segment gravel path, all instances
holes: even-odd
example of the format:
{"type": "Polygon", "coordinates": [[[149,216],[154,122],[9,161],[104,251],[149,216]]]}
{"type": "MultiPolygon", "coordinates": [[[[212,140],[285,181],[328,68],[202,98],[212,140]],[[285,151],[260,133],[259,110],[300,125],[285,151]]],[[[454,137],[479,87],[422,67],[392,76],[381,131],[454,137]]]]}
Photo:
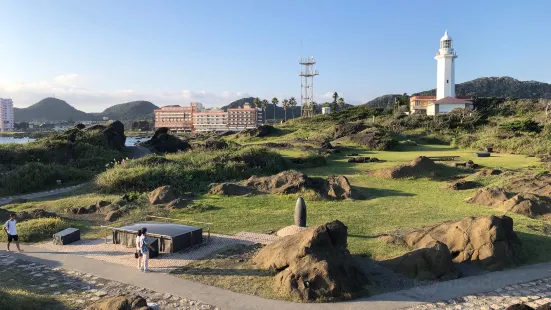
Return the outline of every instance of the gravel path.
{"type": "Polygon", "coordinates": [[[41,295],[53,296],[61,300],[71,308],[81,309],[105,297],[127,294],[139,295],[146,299],[149,306],[155,309],[179,310],[183,309],[190,310],[220,310],[218,308],[199,301],[191,300],[182,297],[141,288],[105,279],[88,274],[51,267],[18,259],[9,255],[0,254],[0,287],[22,287],[26,290],[41,295]]]}

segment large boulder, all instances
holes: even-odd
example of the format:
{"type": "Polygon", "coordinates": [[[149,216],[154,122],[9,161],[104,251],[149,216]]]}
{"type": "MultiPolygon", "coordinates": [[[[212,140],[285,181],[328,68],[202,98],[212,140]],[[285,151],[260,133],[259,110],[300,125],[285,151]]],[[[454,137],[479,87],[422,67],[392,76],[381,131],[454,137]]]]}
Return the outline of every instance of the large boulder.
{"type": "Polygon", "coordinates": [[[450,252],[447,246],[440,242],[434,242],[430,244],[427,244],[425,248],[418,249],[398,257],[381,262],[381,264],[393,270],[421,280],[447,280],[459,277],[459,273],[455,268],[450,252]]]}
{"type": "Polygon", "coordinates": [[[148,194],[149,202],[154,205],[159,204],[165,204],[170,202],[178,198],[178,194],[168,185],[164,186],[162,186],[157,188],[149,193],[148,194]]]}
{"type": "Polygon", "coordinates": [[[313,227],[298,233],[284,237],[265,247],[253,258],[253,262],[262,268],[276,270],[275,282],[276,286],[282,293],[304,301],[329,300],[338,300],[350,293],[360,289],[369,282],[363,271],[346,248],[347,244],[347,227],[339,220],[313,227]]]}
{"type": "Polygon", "coordinates": [[[546,197],[528,193],[526,194],[518,194],[509,199],[504,202],[500,208],[508,211],[513,212],[524,215],[530,217],[534,217],[543,215],[551,213],[551,199],[546,197]]]}
{"type": "Polygon", "coordinates": [[[435,176],[439,171],[444,168],[443,165],[437,164],[432,160],[423,156],[418,157],[408,164],[399,165],[394,167],[387,168],[378,170],[373,173],[375,176],[394,179],[403,178],[431,177],[435,176]]]}
{"type": "Polygon", "coordinates": [[[379,129],[369,129],[349,136],[350,141],[367,148],[371,150],[377,150],[384,151],[393,149],[398,145],[398,141],[389,134],[379,129]]]}
{"type": "Polygon", "coordinates": [[[507,216],[486,216],[484,217],[471,217],[456,221],[445,222],[434,226],[413,231],[394,238],[392,242],[404,243],[415,249],[420,249],[430,247],[436,242],[440,242],[448,246],[450,252],[454,262],[473,262],[491,270],[501,269],[505,267],[518,264],[522,259],[522,247],[521,242],[517,235],[513,230],[513,219],[507,216]]]}
{"type": "Polygon", "coordinates": [[[285,171],[273,176],[262,177],[252,176],[245,182],[245,186],[257,189],[258,191],[278,194],[291,194],[300,192],[310,184],[310,179],[303,173],[295,171],[285,171]]]}
{"type": "Polygon", "coordinates": [[[252,192],[252,189],[247,187],[231,183],[221,183],[215,185],[209,190],[209,194],[221,195],[234,196],[239,196],[246,195],[252,192]]]}
{"type": "Polygon", "coordinates": [[[85,308],[85,310],[147,310],[151,309],[147,304],[146,300],[140,296],[126,295],[128,296],[120,295],[121,296],[110,297],[104,298],[85,308]]]}
{"type": "Polygon", "coordinates": [[[330,176],[327,180],[327,196],[338,199],[348,199],[352,198],[352,189],[350,184],[348,180],[345,176],[330,176]]]}
{"type": "Polygon", "coordinates": [[[126,147],[125,146],[126,137],[124,133],[124,125],[119,121],[114,121],[107,126],[102,132],[106,139],[110,147],[115,149],[122,150],[126,147]]]}
{"type": "Polygon", "coordinates": [[[105,219],[106,222],[114,222],[120,219],[124,214],[121,210],[113,210],[115,211],[111,211],[106,214],[105,219]]]}
{"type": "Polygon", "coordinates": [[[496,187],[491,187],[487,188],[484,188],[477,191],[471,198],[467,199],[467,202],[477,204],[493,207],[499,207],[504,202],[509,199],[511,195],[502,188],[496,187]]]}
{"type": "Polygon", "coordinates": [[[163,127],[157,129],[151,139],[138,144],[139,146],[143,146],[148,148],[151,152],[166,153],[174,153],[180,151],[184,151],[190,149],[191,145],[186,141],[182,140],[175,136],[170,134],[168,128],[163,127]]]}

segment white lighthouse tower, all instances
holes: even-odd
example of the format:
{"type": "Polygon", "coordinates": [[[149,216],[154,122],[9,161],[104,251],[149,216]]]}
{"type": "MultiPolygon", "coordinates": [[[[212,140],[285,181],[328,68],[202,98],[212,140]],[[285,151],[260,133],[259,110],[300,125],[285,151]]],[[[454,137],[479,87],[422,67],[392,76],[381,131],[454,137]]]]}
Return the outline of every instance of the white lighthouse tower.
{"type": "Polygon", "coordinates": [[[455,98],[455,60],[458,56],[453,48],[452,39],[446,30],[444,36],[440,40],[440,48],[435,57],[437,61],[437,81],[436,100],[438,100],[447,97],[455,98]]]}

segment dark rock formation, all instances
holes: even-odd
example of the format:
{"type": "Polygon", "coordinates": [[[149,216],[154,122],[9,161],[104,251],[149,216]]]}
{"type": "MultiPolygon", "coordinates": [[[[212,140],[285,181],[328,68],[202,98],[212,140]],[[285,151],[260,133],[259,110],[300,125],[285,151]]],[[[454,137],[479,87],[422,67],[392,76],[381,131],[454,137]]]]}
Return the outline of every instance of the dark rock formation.
{"type": "Polygon", "coordinates": [[[212,150],[216,150],[223,149],[228,147],[228,145],[225,141],[221,140],[216,140],[210,139],[205,141],[205,146],[204,144],[205,149],[212,150]]]}
{"type": "Polygon", "coordinates": [[[119,121],[114,121],[107,126],[103,131],[103,134],[107,141],[108,145],[112,148],[119,150],[124,150],[125,146],[126,137],[124,133],[124,125],[119,121]]]}
{"type": "Polygon", "coordinates": [[[347,249],[347,227],[339,220],[322,225],[316,226],[293,235],[284,237],[265,247],[254,257],[253,261],[262,268],[277,270],[275,281],[276,287],[283,293],[300,299],[304,301],[329,300],[338,300],[350,293],[359,290],[368,282],[367,278],[347,249]]]}
{"type": "Polygon", "coordinates": [[[425,248],[418,249],[411,252],[407,253],[402,256],[384,261],[381,262],[381,264],[393,270],[407,275],[411,277],[423,280],[447,280],[459,277],[459,273],[455,268],[450,252],[447,246],[440,242],[434,242],[430,244],[427,244],[425,248]]]}
{"type": "Polygon", "coordinates": [[[275,132],[276,130],[273,126],[269,125],[262,125],[253,129],[249,129],[245,130],[242,131],[237,134],[238,137],[264,137],[269,135],[275,132]]]}
{"type": "Polygon", "coordinates": [[[156,130],[153,136],[150,140],[140,143],[139,142],[139,146],[143,146],[149,148],[152,152],[165,153],[174,153],[179,151],[183,151],[187,150],[191,148],[190,144],[186,141],[184,141],[173,135],[169,134],[169,129],[164,127],[156,130]]]}
{"type": "Polygon", "coordinates": [[[114,222],[121,218],[124,215],[122,211],[120,210],[114,210],[116,211],[111,211],[107,213],[105,217],[105,221],[110,222],[114,222]]]}
{"type": "Polygon", "coordinates": [[[104,298],[85,308],[85,310],[150,310],[145,299],[139,296],[130,295],[122,296],[110,297],[104,298]]]}
{"type": "Polygon", "coordinates": [[[458,221],[451,221],[442,223],[434,226],[413,231],[402,235],[398,237],[394,237],[392,241],[396,243],[404,243],[415,249],[420,249],[430,247],[437,241],[447,245],[454,261],[458,263],[465,262],[471,262],[476,263],[491,270],[500,269],[509,266],[519,264],[523,255],[521,241],[513,230],[513,221],[510,217],[504,216],[499,217],[493,216],[487,216],[485,217],[471,217],[458,221]]]}
{"type": "Polygon", "coordinates": [[[209,191],[210,194],[220,195],[235,196],[239,196],[246,195],[252,192],[252,189],[247,187],[231,183],[220,183],[212,187],[209,191]]]}
{"type": "Polygon", "coordinates": [[[336,126],[333,134],[333,138],[336,139],[354,134],[358,133],[366,129],[368,127],[362,123],[347,123],[345,124],[341,124],[336,126]]]}
{"type": "Polygon", "coordinates": [[[460,180],[461,181],[454,182],[450,187],[451,189],[456,190],[466,190],[476,188],[481,186],[481,184],[477,182],[472,181],[460,180]]]}

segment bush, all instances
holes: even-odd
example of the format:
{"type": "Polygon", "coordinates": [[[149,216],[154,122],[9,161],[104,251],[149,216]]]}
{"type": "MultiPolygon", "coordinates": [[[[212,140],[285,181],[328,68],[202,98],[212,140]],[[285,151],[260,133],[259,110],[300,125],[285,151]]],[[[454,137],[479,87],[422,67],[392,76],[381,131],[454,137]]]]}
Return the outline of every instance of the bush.
{"type": "MultiPolygon", "coordinates": [[[[42,241],[48,239],[52,239],[53,234],[70,227],[70,223],[59,218],[41,218],[28,220],[17,224],[17,230],[20,242],[37,242],[42,241]]],[[[7,238],[6,234],[0,234],[0,242],[6,242],[7,238]]]]}
{"type": "Polygon", "coordinates": [[[168,162],[153,165],[149,165],[151,156],[140,159],[127,161],[126,165],[117,165],[97,176],[95,182],[99,189],[106,192],[150,191],[157,187],[169,184],[181,192],[197,192],[206,190],[211,183],[222,182],[230,180],[247,178],[253,175],[273,174],[286,169],[286,165],[282,156],[263,147],[246,147],[237,149],[231,148],[221,150],[209,151],[198,149],[183,153],[167,155],[168,162]]]}
{"type": "Polygon", "coordinates": [[[93,174],[89,171],[81,170],[72,167],[55,164],[44,164],[36,162],[31,162],[0,174],[0,193],[10,194],[11,193],[24,193],[51,187],[57,186],[56,180],[60,180],[64,183],[68,183],[83,182],[91,179],[93,174]]]}
{"type": "Polygon", "coordinates": [[[325,156],[318,154],[310,152],[308,155],[302,157],[294,158],[290,160],[294,169],[307,168],[311,168],[323,166],[327,165],[327,161],[325,156]]]}
{"type": "Polygon", "coordinates": [[[539,133],[542,131],[543,127],[537,122],[533,120],[527,119],[529,120],[525,120],[509,122],[500,124],[499,127],[504,130],[514,132],[530,132],[539,133]]]}

